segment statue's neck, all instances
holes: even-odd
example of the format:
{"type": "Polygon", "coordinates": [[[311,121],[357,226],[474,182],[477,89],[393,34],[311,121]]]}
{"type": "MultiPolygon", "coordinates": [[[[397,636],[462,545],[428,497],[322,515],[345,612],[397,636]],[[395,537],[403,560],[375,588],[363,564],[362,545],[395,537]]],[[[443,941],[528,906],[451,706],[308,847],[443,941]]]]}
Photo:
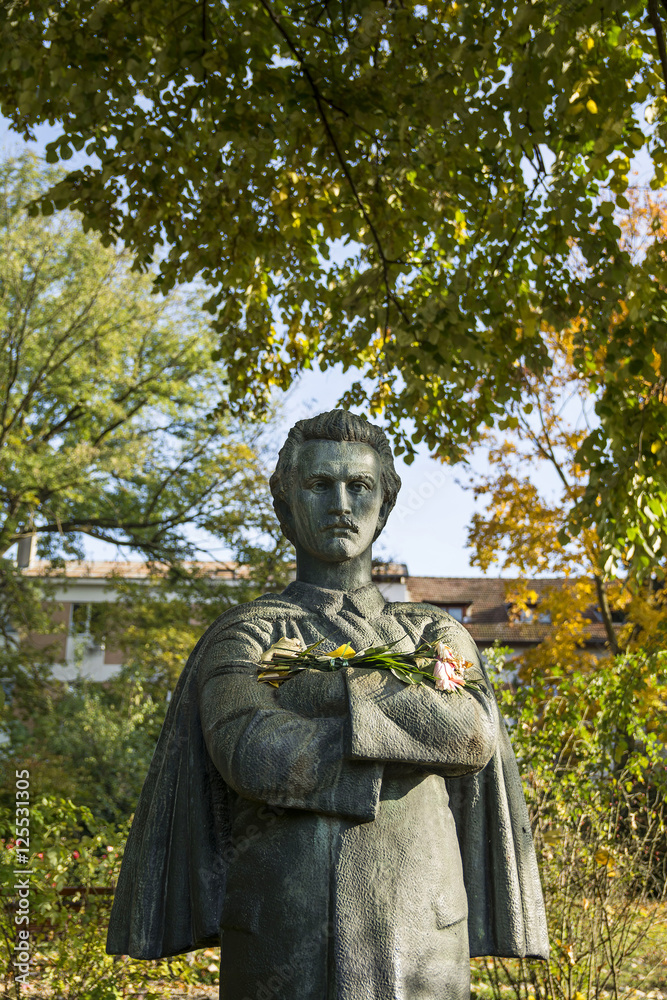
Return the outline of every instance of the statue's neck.
{"type": "Polygon", "coordinates": [[[372,581],[372,555],[370,545],[367,550],[356,558],[337,563],[327,562],[318,559],[297,546],[297,580],[315,586],[327,589],[351,592],[369,585],[372,581]]]}

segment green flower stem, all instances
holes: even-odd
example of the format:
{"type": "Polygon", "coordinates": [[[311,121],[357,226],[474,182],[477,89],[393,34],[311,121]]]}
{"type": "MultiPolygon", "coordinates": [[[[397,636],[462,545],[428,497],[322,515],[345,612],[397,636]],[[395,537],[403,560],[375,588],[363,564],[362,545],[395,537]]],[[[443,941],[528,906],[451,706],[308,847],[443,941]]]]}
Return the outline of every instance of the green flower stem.
{"type": "MultiPolygon", "coordinates": [[[[322,670],[336,670],[352,665],[391,671],[395,669],[403,670],[433,680],[433,673],[422,670],[413,665],[411,661],[393,660],[386,660],[374,657],[365,660],[361,657],[357,659],[351,658],[336,658],[328,661],[329,665],[323,666],[327,661],[317,658],[304,657],[296,659],[301,659],[301,665],[286,665],[270,662],[257,667],[259,672],[265,672],[270,670],[274,673],[287,675],[299,672],[304,669],[311,668],[322,670]]],[[[266,676],[259,679],[265,681],[278,679],[273,676],[266,676]]]]}

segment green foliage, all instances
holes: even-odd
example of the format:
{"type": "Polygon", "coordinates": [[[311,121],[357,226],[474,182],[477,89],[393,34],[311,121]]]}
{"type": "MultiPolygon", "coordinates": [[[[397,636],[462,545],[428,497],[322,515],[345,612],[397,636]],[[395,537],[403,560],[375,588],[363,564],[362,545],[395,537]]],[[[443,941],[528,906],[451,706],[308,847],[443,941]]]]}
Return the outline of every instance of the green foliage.
{"type": "Polygon", "coordinates": [[[183,531],[186,523],[226,541],[243,526],[264,528],[263,520],[253,517],[254,502],[264,487],[261,469],[250,442],[232,436],[229,419],[211,414],[225,393],[225,369],[210,359],[214,336],[191,302],[183,298],[168,301],[151,293],[150,278],[132,272],[127,253],[102,247],[96,239],[83,233],[75,217],[63,215],[52,221],[27,218],[23,205],[47,186],[48,178],[28,156],[0,166],[0,224],[4,248],[0,265],[0,323],[3,359],[0,365],[0,554],[23,534],[36,531],[44,555],[81,555],[81,534],[140,551],[150,559],[177,560],[193,550],[183,531]]]}
{"type": "Polygon", "coordinates": [[[82,556],[84,536],[109,542],[170,566],[174,582],[189,575],[178,566],[194,550],[193,529],[213,537],[250,564],[248,586],[260,587],[283,572],[286,548],[273,514],[259,444],[251,430],[235,428],[230,417],[214,412],[227,392],[225,365],[210,360],[216,337],[194,302],[184,296],[167,299],[155,294],[149,277],[133,272],[129,255],[83,232],[76,216],[65,213],[54,219],[29,218],[24,206],[60,175],[27,156],[0,164],[0,231],[3,251],[0,260],[0,673],[13,705],[3,718],[16,740],[23,742],[25,718],[51,712],[48,678],[54,661],[61,659],[66,624],[58,619],[53,580],[64,557],[82,556]],[[16,540],[30,534],[37,536],[38,552],[51,560],[38,582],[17,571],[4,555],[16,540]],[[34,643],[35,636],[53,635],[51,643],[34,643]]]}
{"type": "Polygon", "coordinates": [[[105,822],[124,821],[134,810],[151,760],[166,710],[164,695],[149,693],[139,679],[119,676],[103,688],[99,683],[80,681],[63,687],[54,685],[47,712],[37,717],[27,740],[14,742],[13,753],[15,759],[33,761],[33,770],[39,777],[42,788],[53,793],[64,790],[82,806],[87,807],[96,818],[105,822]]]}
{"type": "Polygon", "coordinates": [[[628,986],[639,985],[630,970],[630,959],[647,940],[656,906],[665,899],[667,853],[663,740],[656,733],[664,731],[667,714],[664,698],[650,698],[658,678],[664,692],[667,654],[637,655],[601,660],[597,672],[534,673],[530,681],[512,684],[504,662],[509,650],[495,649],[488,656],[497,669],[502,708],[509,719],[513,743],[524,778],[546,902],[552,952],[548,963],[486,962],[486,979],[495,997],[510,995],[519,1000],[576,1000],[604,996],[619,998],[628,986]]]}
{"type": "Polygon", "coordinates": [[[588,2],[485,0],[481,3],[352,1],[309,6],[284,0],[190,5],[178,0],[117,4],[87,0],[5,4],[1,11],[0,106],[26,138],[40,121],[58,122],[63,132],[47,149],[52,162],[84,149],[93,163],[72,171],[37,200],[43,213],[74,205],[109,244],[122,239],[142,268],[156,260],[162,289],[198,276],[208,285],[220,357],[229,364],[231,403],[245,413],[262,413],[273,386],[287,387],[297,371],[315,364],[357,366],[369,378],[348,397],[385,415],[409,461],[420,440],[446,460],[464,455],[485,424],[506,419],[523,395],[524,372],[538,376],[550,367],[542,320],[559,327],[577,317],[575,368],[599,393],[600,432],[590,433],[581,454],[592,475],[581,518],[607,528],[610,546],[644,518],[645,503],[665,493],[664,475],[631,468],[647,421],[659,432],[666,361],[662,293],[666,277],[662,241],[634,261],[623,248],[618,213],[627,209],[631,162],[640,150],[659,188],[667,171],[663,8],[638,0],[588,2]],[[604,496],[627,496],[627,517],[611,520],[604,496]],[[619,303],[635,304],[622,327],[613,322],[619,303]],[[345,260],[332,251],[332,242],[345,247],[345,260]]]}
{"type": "MultiPolygon", "coordinates": [[[[129,823],[117,827],[102,824],[85,808],[61,797],[41,795],[31,804],[31,838],[33,849],[30,859],[30,897],[32,968],[31,982],[45,995],[71,1000],[118,1000],[134,993],[138,986],[148,1000],[162,998],[169,987],[182,989],[192,984],[209,985],[217,981],[217,954],[211,950],[164,962],[135,962],[127,958],[114,958],[105,953],[106,933],[114,885],[117,879],[129,823]]],[[[0,910],[0,930],[5,946],[0,952],[0,968],[8,991],[14,971],[9,960],[16,937],[13,904],[15,897],[5,891],[0,910]]],[[[0,844],[0,869],[3,887],[14,885],[16,861],[13,842],[5,829],[0,844]]],[[[20,997],[19,985],[14,983],[15,997],[20,997]]],[[[3,829],[7,824],[8,814],[2,816],[3,829]]]]}

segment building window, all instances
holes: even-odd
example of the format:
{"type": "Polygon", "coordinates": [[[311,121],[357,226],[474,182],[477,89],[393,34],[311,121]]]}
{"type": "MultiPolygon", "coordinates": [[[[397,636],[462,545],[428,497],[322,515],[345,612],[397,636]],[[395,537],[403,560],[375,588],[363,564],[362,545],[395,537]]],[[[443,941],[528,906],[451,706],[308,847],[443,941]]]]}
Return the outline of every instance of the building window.
{"type": "Polygon", "coordinates": [[[445,611],[458,622],[465,622],[469,620],[469,616],[468,613],[470,605],[466,604],[448,604],[434,601],[424,602],[433,605],[433,606],[445,611]]]}
{"type": "Polygon", "coordinates": [[[106,609],[106,603],[101,602],[97,603],[72,603],[70,633],[77,637],[85,637],[90,640],[90,645],[100,649],[104,649],[104,629],[106,609]]]}
{"type": "Polygon", "coordinates": [[[522,624],[551,624],[551,613],[547,611],[539,611],[536,605],[531,605],[526,608],[521,610],[516,617],[515,621],[522,624]]]}
{"type": "Polygon", "coordinates": [[[467,617],[467,606],[459,605],[444,605],[443,609],[457,621],[462,623],[467,617]]]}

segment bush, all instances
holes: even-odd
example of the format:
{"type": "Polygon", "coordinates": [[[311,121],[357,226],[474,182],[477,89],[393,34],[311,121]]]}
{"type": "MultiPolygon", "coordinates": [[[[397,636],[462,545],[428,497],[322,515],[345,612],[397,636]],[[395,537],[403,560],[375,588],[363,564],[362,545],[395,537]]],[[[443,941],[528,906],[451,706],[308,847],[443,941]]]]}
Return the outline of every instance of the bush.
{"type": "MultiPolygon", "coordinates": [[[[32,969],[30,980],[39,990],[39,996],[52,996],[64,1000],[117,1000],[140,990],[147,1000],[163,998],[166,985],[211,984],[218,979],[217,954],[210,950],[163,962],[137,962],[125,957],[109,957],[105,951],[106,934],[115,883],[118,875],[129,824],[120,828],[97,823],[89,810],[64,799],[41,797],[31,807],[31,838],[36,848],[30,860],[30,898],[32,969]]],[[[5,889],[0,910],[0,931],[5,943],[0,962],[6,996],[20,997],[20,984],[16,982],[11,958],[16,940],[15,899],[5,889]]],[[[16,865],[14,842],[6,835],[2,841],[2,873],[4,886],[13,886],[16,865]]]]}
{"type": "MultiPolygon", "coordinates": [[[[551,945],[551,957],[547,963],[489,960],[474,964],[475,996],[513,997],[517,1000],[583,1000],[605,996],[617,999],[629,983],[628,964],[649,934],[656,906],[666,898],[666,787],[662,738],[665,722],[665,704],[654,696],[663,686],[667,653],[651,655],[626,655],[599,661],[592,673],[574,670],[533,677],[517,686],[508,681],[508,673],[497,670],[501,702],[509,721],[513,743],[524,779],[546,903],[551,945]]],[[[507,650],[494,650],[489,659],[499,669],[507,650]]]]}

